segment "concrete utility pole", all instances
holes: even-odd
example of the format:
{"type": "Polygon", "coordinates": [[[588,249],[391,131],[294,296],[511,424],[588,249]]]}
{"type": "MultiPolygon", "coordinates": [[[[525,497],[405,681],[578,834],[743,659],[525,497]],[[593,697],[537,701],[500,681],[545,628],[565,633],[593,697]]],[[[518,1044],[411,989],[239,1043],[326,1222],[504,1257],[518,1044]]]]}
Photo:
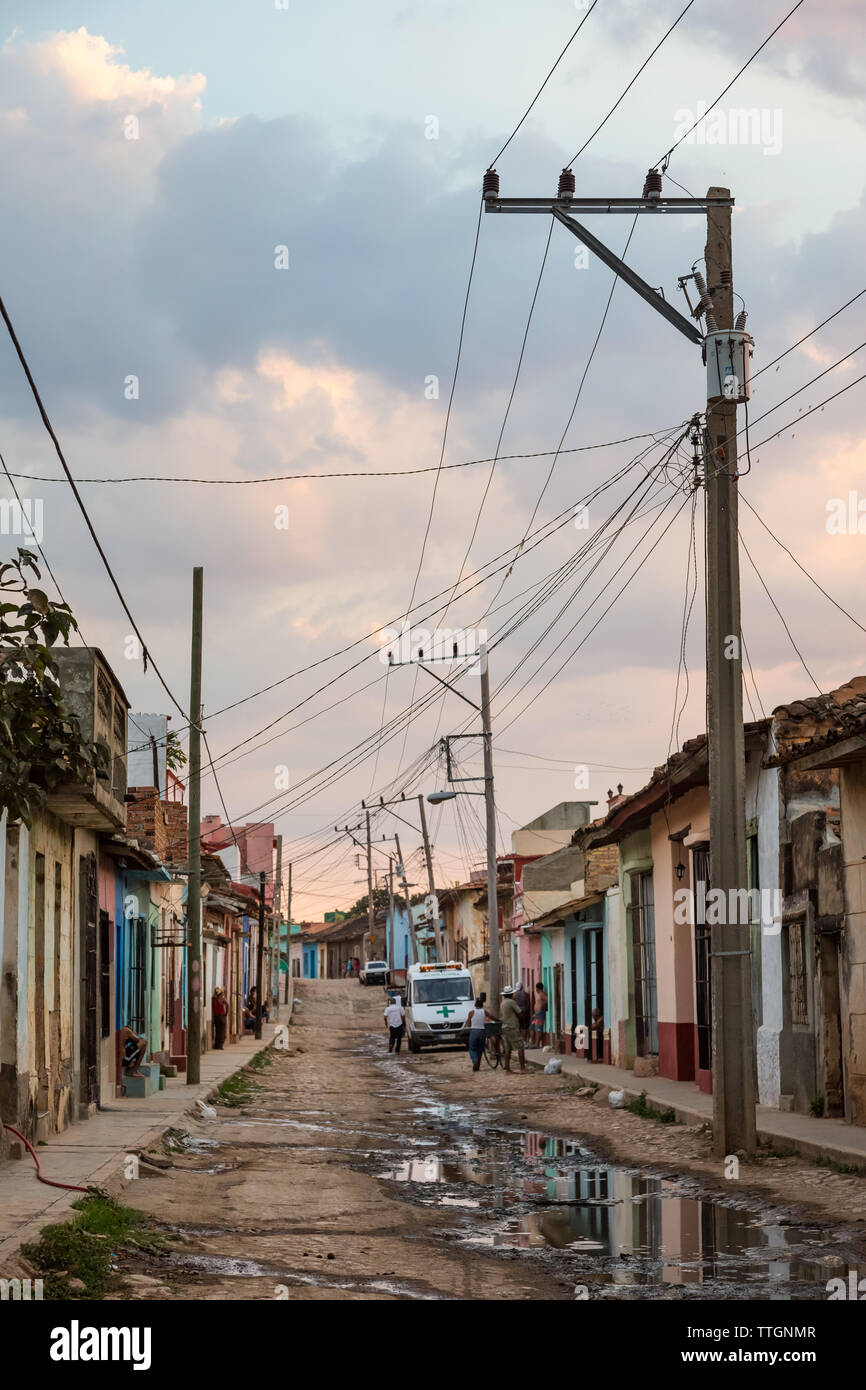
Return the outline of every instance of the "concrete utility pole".
{"type": "Polygon", "coordinates": [[[292,914],[292,863],[288,862],[287,898],[287,970],[284,997],[284,1002],[288,1003],[291,980],[291,936],[292,914]]]}
{"type": "Polygon", "coordinates": [[[389,971],[392,975],[395,969],[394,954],[394,857],[389,855],[389,928],[388,951],[388,963],[389,971]]]}
{"type": "Polygon", "coordinates": [[[368,898],[368,909],[369,959],[373,956],[375,937],[375,913],[373,880],[370,812],[366,811],[366,842],[367,864],[368,898]]]}
{"type": "Polygon", "coordinates": [[[256,968],[256,1002],[255,1035],[256,1040],[260,1040],[262,1036],[262,1010],[263,964],[265,940],[265,891],[266,875],[263,869],[259,876],[259,890],[260,896],[258,934],[258,946],[256,968]]]}
{"type": "Polygon", "coordinates": [[[428,879],[428,889],[431,900],[431,908],[433,916],[433,925],[437,956],[437,961],[442,962],[445,958],[439,920],[438,903],[436,895],[431,851],[424,802],[424,794],[419,794],[418,798],[421,827],[423,838],[428,879]]]}
{"type": "Polygon", "coordinates": [[[407,881],[405,866],[400,846],[399,837],[396,833],[394,837],[396,846],[398,863],[402,876],[399,883],[404,892],[408,919],[408,932],[410,947],[411,963],[418,963],[418,949],[412,922],[411,911],[409,900],[409,885],[407,881]]]}
{"type": "MultiPolygon", "coordinates": [[[[485,172],[482,190],[486,214],[551,215],[685,337],[704,348],[708,384],[706,459],[707,635],[707,704],[712,888],[722,890],[727,907],[726,920],[736,915],[737,891],[746,887],[744,786],[745,782],[737,509],[736,407],[738,399],[748,399],[745,315],[734,325],[733,305],[730,190],[713,186],[704,198],[666,198],[661,195],[667,156],[661,167],[648,170],[641,198],[585,198],[576,194],[573,170],[562,169],[556,197],[501,198],[499,176],[493,167],[485,172]],[[691,318],[707,314],[705,334],[577,220],[577,214],[691,214],[702,211],[707,214],[706,287],[696,272],[680,278],[680,287],[693,278],[702,298],[691,318]]],[[[729,922],[712,928],[711,959],[714,1142],[718,1154],[755,1150],[755,1068],[751,1003],[750,927],[729,922]]]]}
{"type": "Polygon", "coordinates": [[[279,1020],[279,1014],[280,976],[282,953],[281,913],[282,835],[276,837],[276,856],[273,919],[274,923],[275,945],[273,953],[274,968],[271,991],[276,1020],[279,1020]]]}
{"type": "Polygon", "coordinates": [[[201,758],[201,722],[202,710],[201,687],[203,625],[203,569],[195,566],[193,573],[190,697],[189,762],[188,785],[189,796],[188,829],[189,851],[189,872],[187,898],[187,1084],[194,1085],[200,1083],[202,1031],[202,973],[201,968],[202,946],[201,915],[201,797],[200,790],[201,758]]]}
{"type": "Polygon", "coordinates": [[[499,924],[495,808],[494,793],[489,678],[486,644],[480,644],[481,686],[481,710],[483,739],[484,795],[485,793],[487,875],[490,1001],[491,1009],[498,1015],[500,1008],[499,924]]]}
{"type": "MultiPolygon", "coordinates": [[[[710,800],[710,873],[712,889],[722,889],[726,904],[739,904],[738,890],[746,887],[745,812],[745,762],[742,693],[741,626],[738,536],[737,399],[708,397],[706,466],[707,714],[710,800]]],[[[732,922],[733,911],[726,912],[726,924],[711,927],[712,1064],[714,1145],[717,1155],[756,1150],[755,1086],[751,989],[751,944],[749,923],[732,922]]],[[[718,330],[734,328],[730,205],[712,205],[707,208],[706,277],[718,330]]],[[[711,187],[707,198],[730,198],[730,189],[711,187]]]]}

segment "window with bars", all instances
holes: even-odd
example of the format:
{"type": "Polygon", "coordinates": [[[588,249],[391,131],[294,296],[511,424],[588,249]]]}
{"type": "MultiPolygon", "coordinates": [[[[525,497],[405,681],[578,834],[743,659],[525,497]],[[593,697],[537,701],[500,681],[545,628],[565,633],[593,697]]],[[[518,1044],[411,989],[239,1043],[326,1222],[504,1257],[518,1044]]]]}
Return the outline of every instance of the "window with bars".
{"type": "Polygon", "coordinates": [[[631,914],[635,1001],[636,1053],[641,1056],[658,1054],[658,1018],[653,883],[652,871],[631,874],[631,914]]]}

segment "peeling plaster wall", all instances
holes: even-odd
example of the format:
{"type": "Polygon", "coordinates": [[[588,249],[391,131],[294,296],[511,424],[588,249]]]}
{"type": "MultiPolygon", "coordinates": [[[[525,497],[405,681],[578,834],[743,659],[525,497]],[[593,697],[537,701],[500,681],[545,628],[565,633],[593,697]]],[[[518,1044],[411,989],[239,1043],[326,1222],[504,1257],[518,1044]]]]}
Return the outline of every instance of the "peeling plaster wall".
{"type": "Polygon", "coordinates": [[[74,916],[71,873],[73,829],[49,812],[36,813],[31,829],[3,824],[4,898],[2,945],[2,985],[0,995],[0,1099],[4,1116],[33,1142],[65,1128],[77,1118],[74,1059],[76,1006],[74,997],[75,963],[74,916]],[[37,893],[37,866],[41,872],[37,893]]]}

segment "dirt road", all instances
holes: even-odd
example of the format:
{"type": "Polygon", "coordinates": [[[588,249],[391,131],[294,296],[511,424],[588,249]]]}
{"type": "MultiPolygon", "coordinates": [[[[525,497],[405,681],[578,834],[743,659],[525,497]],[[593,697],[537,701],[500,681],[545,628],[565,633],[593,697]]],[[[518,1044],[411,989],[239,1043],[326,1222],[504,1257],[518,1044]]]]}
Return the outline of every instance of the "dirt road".
{"type": "MultiPolygon", "coordinates": [[[[238,1093],[210,1119],[191,1119],[143,1161],[123,1200],[149,1213],[167,1239],[163,1250],[120,1257],[127,1297],[166,1299],[547,1299],[656,1297],[825,1298],[827,1279],[858,1269],[863,1228],[849,1204],[847,1227],[780,1203],[763,1169],[741,1187],[712,1191],[706,1141],[697,1132],[603,1111],[598,1103],[574,1097],[561,1078],[470,1071],[464,1052],[387,1055],[382,993],[351,981],[302,981],[287,1050],[270,1049],[268,1063],[247,1080],[259,1089],[238,1093]]],[[[838,1177],[838,1183],[856,1184],[862,1202],[863,1180],[838,1177]]]]}

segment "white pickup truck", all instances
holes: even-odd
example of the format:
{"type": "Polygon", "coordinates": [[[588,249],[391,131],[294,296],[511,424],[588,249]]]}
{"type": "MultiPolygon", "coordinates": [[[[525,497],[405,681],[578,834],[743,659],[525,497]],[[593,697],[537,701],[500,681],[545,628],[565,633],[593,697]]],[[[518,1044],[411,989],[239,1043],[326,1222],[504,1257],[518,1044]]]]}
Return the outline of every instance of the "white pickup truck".
{"type": "Polygon", "coordinates": [[[359,973],[359,981],[365,985],[379,985],[386,986],[389,982],[389,968],[387,963],[383,961],[366,961],[359,973]]]}

